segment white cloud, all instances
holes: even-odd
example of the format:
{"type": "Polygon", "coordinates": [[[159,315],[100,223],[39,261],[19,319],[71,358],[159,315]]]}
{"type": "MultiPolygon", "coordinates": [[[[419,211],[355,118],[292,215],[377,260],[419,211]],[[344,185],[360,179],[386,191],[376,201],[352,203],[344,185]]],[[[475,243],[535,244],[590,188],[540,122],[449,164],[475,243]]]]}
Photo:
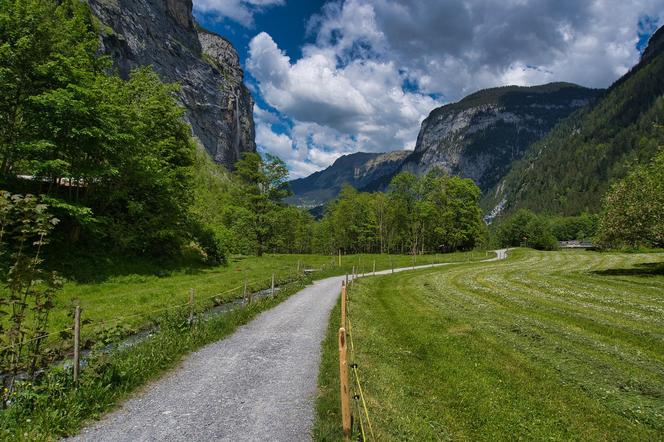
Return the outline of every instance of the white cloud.
{"type": "Polygon", "coordinates": [[[639,56],[636,46],[639,20],[645,16],[664,18],[664,3],[660,0],[587,0],[465,0],[447,1],[341,0],[325,4],[320,14],[310,20],[308,30],[313,42],[304,46],[300,59],[290,59],[267,33],[261,32],[250,41],[246,67],[256,80],[262,97],[279,115],[267,114],[260,108],[254,113],[266,126],[257,130],[263,142],[284,153],[295,175],[327,166],[340,155],[358,151],[384,151],[413,148],[422,119],[443,101],[453,101],[482,88],[509,84],[530,85],[556,81],[569,81],[592,87],[606,87],[635,64],[639,56]],[[292,128],[285,135],[272,132],[276,119],[287,118],[292,128]],[[291,150],[284,150],[288,140],[291,144],[291,150]]]}
{"type": "Polygon", "coordinates": [[[219,20],[223,20],[227,19],[238,23],[246,27],[253,27],[254,23],[254,15],[262,11],[267,7],[284,5],[286,0],[194,0],[194,11],[213,16],[219,20]]]}

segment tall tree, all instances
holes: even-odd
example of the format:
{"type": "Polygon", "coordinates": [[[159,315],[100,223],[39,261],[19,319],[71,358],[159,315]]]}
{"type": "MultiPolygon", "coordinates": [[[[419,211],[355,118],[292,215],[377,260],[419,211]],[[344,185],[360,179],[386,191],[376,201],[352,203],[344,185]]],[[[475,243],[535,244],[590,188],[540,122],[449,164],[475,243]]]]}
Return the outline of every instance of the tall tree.
{"type": "Polygon", "coordinates": [[[241,207],[247,208],[250,219],[251,232],[247,232],[255,239],[256,249],[255,253],[259,256],[266,252],[270,237],[274,234],[276,223],[284,221],[275,216],[282,205],[282,199],[290,194],[288,183],[288,170],[284,162],[277,157],[267,154],[264,161],[258,153],[247,152],[243,154],[243,158],[237,162],[235,174],[239,179],[240,184],[236,190],[237,200],[241,207]]]}

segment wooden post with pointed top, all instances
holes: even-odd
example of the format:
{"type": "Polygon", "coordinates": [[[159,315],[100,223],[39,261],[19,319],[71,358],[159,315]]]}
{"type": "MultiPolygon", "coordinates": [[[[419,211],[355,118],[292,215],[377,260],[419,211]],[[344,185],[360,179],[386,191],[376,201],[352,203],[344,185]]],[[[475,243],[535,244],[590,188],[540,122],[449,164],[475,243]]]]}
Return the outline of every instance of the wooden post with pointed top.
{"type": "Polygon", "coordinates": [[[338,260],[338,266],[341,267],[341,249],[339,249],[338,260]]]}
{"type": "Polygon", "coordinates": [[[344,327],[341,327],[338,332],[339,356],[340,382],[341,413],[342,415],[342,428],[345,440],[349,440],[350,434],[350,401],[348,379],[347,354],[346,341],[346,332],[344,327]]]}
{"type": "Polygon", "coordinates": [[[271,296],[274,297],[275,291],[275,275],[276,274],[272,273],[271,284],[271,296]]]}
{"type": "Polygon", "coordinates": [[[247,281],[246,276],[244,280],[243,297],[246,301],[248,304],[250,301],[250,299],[248,299],[247,288],[247,281]]]}
{"type": "Polygon", "coordinates": [[[74,350],[73,373],[74,383],[77,384],[78,383],[80,368],[80,328],[81,322],[80,318],[81,314],[81,309],[79,305],[75,306],[74,323],[74,350]]]}

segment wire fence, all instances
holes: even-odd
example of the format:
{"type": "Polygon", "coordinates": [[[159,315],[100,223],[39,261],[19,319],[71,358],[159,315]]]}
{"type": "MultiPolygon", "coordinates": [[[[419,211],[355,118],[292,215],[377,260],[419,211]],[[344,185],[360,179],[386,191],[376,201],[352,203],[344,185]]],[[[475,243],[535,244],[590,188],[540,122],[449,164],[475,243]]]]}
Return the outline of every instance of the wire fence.
{"type": "MultiPolygon", "coordinates": [[[[308,266],[303,262],[298,262],[296,269],[278,274],[274,272],[266,280],[245,278],[243,283],[214,294],[201,297],[195,295],[195,289],[190,287],[188,300],[171,305],[166,305],[130,314],[125,314],[111,318],[95,321],[85,317],[84,310],[79,305],[75,306],[72,324],[62,329],[19,339],[6,345],[0,346],[0,354],[7,354],[6,360],[12,365],[0,367],[0,376],[23,376],[29,360],[37,356],[30,353],[29,347],[40,348],[40,359],[45,352],[50,352],[49,364],[63,357],[63,352],[73,349],[74,380],[77,381],[80,364],[80,352],[85,344],[81,340],[81,328],[91,339],[97,339],[112,330],[114,325],[137,323],[136,319],[142,317],[145,321],[137,320],[145,326],[148,321],[154,321],[162,314],[175,310],[180,310],[184,313],[189,313],[189,322],[202,318],[199,314],[205,314],[218,306],[228,305],[230,310],[245,304],[251,304],[256,294],[262,297],[274,297],[283,286],[302,279],[312,266],[308,266]],[[237,296],[229,295],[237,292],[237,296]]],[[[101,341],[106,345],[114,344],[132,336],[124,333],[114,336],[110,342],[101,341]]]]}
{"type": "MultiPolygon", "coordinates": [[[[342,422],[342,427],[345,437],[352,437],[355,433],[360,441],[376,440],[371,419],[367,405],[354,345],[351,315],[351,288],[353,287],[356,276],[354,273],[348,283],[342,286],[341,297],[341,324],[340,333],[347,335],[350,349],[350,364],[348,364],[354,382],[351,382],[350,387],[354,392],[351,396],[355,410],[355,414],[351,416],[349,428],[345,428],[347,424],[342,422]]],[[[342,409],[342,419],[343,421],[344,407],[350,408],[350,404],[344,403],[344,394],[343,396],[344,383],[348,383],[348,379],[344,379],[348,372],[342,368],[344,361],[345,343],[343,351],[340,343],[340,373],[342,409]]]]}

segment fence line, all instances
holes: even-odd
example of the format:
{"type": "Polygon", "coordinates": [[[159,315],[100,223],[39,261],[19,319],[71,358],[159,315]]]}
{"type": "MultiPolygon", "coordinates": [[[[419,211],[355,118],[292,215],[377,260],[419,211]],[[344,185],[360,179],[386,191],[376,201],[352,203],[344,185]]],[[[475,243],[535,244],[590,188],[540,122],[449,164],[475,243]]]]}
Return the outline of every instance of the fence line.
{"type": "Polygon", "coordinates": [[[349,405],[348,398],[343,395],[344,387],[348,382],[347,378],[348,374],[345,367],[346,361],[345,353],[346,349],[345,342],[342,342],[342,335],[348,335],[348,340],[350,345],[351,361],[350,368],[355,380],[355,389],[359,394],[352,395],[356,404],[358,420],[362,441],[367,440],[363,421],[362,410],[364,411],[364,415],[372,440],[376,440],[364,394],[355,356],[351,316],[350,301],[351,297],[349,295],[350,287],[354,285],[351,280],[350,286],[346,283],[342,282],[341,298],[341,327],[339,331],[340,374],[341,403],[342,415],[342,427],[346,439],[348,440],[346,411],[349,405]]]}

